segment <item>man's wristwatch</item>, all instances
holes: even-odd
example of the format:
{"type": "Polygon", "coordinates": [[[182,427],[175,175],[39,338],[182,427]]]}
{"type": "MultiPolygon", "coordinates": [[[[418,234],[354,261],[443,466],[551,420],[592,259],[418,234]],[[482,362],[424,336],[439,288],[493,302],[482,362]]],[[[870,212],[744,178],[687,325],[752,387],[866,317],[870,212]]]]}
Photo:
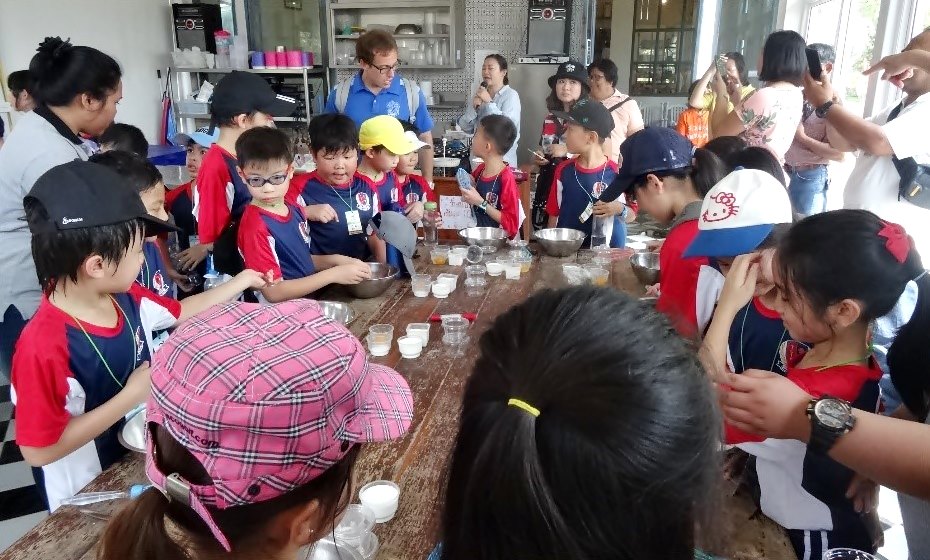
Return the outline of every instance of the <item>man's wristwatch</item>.
{"type": "Polygon", "coordinates": [[[830,100],[821,105],[815,109],[815,113],[817,117],[821,118],[821,119],[826,117],[827,113],[830,109],[835,103],[834,101],[830,100]]]}
{"type": "Polygon", "coordinates": [[[806,412],[811,422],[811,434],[807,449],[818,454],[826,454],[833,446],[839,437],[853,429],[855,425],[855,418],[852,413],[852,406],[847,402],[824,394],[820,399],[812,399],[808,405],[806,412]]]}
{"type": "Polygon", "coordinates": [[[487,200],[483,200],[481,204],[479,206],[480,209],[487,212],[488,204],[487,200]]]}

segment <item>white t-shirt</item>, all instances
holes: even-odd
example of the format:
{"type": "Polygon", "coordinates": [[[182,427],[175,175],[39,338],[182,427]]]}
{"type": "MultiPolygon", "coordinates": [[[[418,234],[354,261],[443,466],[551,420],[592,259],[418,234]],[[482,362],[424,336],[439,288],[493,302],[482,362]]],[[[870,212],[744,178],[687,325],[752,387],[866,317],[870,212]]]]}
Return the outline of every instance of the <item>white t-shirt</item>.
{"type": "MultiPolygon", "coordinates": [[[[886,220],[901,224],[914,239],[917,249],[925,263],[930,262],[930,211],[898,198],[900,178],[890,156],[877,156],[860,152],[845,189],[844,208],[869,210],[886,220]]],[[[881,126],[896,156],[900,159],[913,157],[918,164],[930,164],[930,138],[925,131],[930,120],[930,93],[926,93],[905,106],[894,120],[888,123],[888,116],[897,104],[872,117],[870,121],[881,126]]]]}

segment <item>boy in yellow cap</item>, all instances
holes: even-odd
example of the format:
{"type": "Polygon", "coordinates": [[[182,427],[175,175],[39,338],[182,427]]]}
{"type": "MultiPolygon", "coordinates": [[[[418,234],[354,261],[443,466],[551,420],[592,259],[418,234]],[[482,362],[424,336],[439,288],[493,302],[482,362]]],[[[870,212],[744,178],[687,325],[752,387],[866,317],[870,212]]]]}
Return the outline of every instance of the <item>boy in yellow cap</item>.
{"type": "Polygon", "coordinates": [[[404,213],[413,224],[422,219],[423,209],[422,201],[404,207],[400,202],[393,171],[396,167],[400,156],[408,154],[418,149],[422,145],[412,141],[405,133],[403,126],[399,120],[392,116],[380,115],[364,121],[359,130],[359,146],[363,153],[356,172],[378,195],[382,210],[389,210],[404,213]]]}

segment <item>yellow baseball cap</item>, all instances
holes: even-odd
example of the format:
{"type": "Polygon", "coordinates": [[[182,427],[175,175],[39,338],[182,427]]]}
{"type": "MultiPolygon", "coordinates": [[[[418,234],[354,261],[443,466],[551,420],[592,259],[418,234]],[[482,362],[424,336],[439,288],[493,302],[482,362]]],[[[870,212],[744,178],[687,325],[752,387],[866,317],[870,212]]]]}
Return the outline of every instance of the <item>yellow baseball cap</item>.
{"type": "Polygon", "coordinates": [[[394,117],[386,115],[379,115],[363,122],[359,131],[359,143],[362,150],[366,150],[372,147],[381,145],[397,155],[404,155],[415,151],[418,147],[407,137],[399,120],[394,117]]]}

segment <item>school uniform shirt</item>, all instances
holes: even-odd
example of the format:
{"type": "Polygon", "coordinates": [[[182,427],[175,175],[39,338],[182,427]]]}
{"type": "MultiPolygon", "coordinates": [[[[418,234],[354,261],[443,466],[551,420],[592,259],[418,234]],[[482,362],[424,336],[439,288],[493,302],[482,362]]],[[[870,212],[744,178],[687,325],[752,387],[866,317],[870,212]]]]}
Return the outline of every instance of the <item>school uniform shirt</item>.
{"type": "Polygon", "coordinates": [[[203,244],[214,243],[231,220],[239,218],[247,205],[251,202],[251,194],[237,172],[237,161],[235,157],[217,144],[213,144],[204,156],[197,178],[197,188],[194,199],[194,208],[193,212],[198,224],[199,241],[203,244]]]}
{"type": "Polygon", "coordinates": [[[435,193],[423,175],[412,174],[404,176],[403,179],[394,171],[394,190],[391,195],[391,200],[396,200],[395,206],[398,211],[403,213],[409,205],[419,202],[424,203],[428,201],[437,202],[435,193]]]}
{"type": "MultiPolygon", "coordinates": [[[[104,404],[121,391],[131,373],[144,362],[151,359],[150,332],[174,326],[182,310],[178,302],[155,294],[135,283],[127,293],[112,294],[117,320],[115,327],[103,327],[76,321],[44,297],[36,314],[26,326],[18,342],[12,369],[12,399],[16,407],[16,441],[20,446],[47,447],[57,443],[71,420],[104,404]]],[[[62,499],[72,496],[127,452],[116,439],[124,421],[119,421],[93,440],[59,460],[43,467],[45,489],[51,512],[58,508],[62,499]]]]}
{"type": "Polygon", "coordinates": [[[366,260],[371,256],[367,241],[366,231],[369,222],[373,216],[379,212],[380,206],[377,192],[357,173],[349,184],[336,186],[324,182],[315,171],[293,179],[291,190],[299,192],[303,205],[328,204],[335,210],[339,220],[326,223],[308,221],[311,254],[322,255],[338,254],[366,260]],[[361,232],[349,233],[346,217],[346,212],[358,211],[361,224],[361,232]]]}
{"type": "Polygon", "coordinates": [[[477,206],[473,206],[477,227],[499,227],[505,230],[509,238],[516,235],[522,221],[520,215],[522,208],[515,177],[511,168],[505,165],[501,172],[491,177],[481,177],[485,166],[482,162],[473,173],[477,191],[488,204],[501,212],[501,220],[499,224],[492,219],[486,212],[477,206]]]}
{"type": "Polygon", "coordinates": [[[166,192],[165,205],[166,209],[172,216],[176,225],[183,231],[178,234],[179,246],[183,251],[191,247],[191,237],[198,237],[198,230],[197,221],[194,215],[194,204],[195,194],[194,180],[180,185],[166,192]]]}
{"type": "MultiPolygon", "coordinates": [[[[785,360],[785,345],[792,340],[779,314],[763,304],[760,298],[755,297],[738,312],[731,326],[728,342],[728,353],[731,370],[737,374],[749,369],[756,369],[773,372],[782,375],[787,375],[787,364],[785,360]]],[[[794,344],[801,344],[794,340],[794,344]]]]}
{"type": "Polygon", "coordinates": [[[288,214],[283,216],[268,211],[255,205],[250,204],[243,212],[238,232],[238,245],[246,268],[263,271],[271,270],[275,280],[290,280],[308,277],[316,272],[311,257],[309,227],[300,208],[291,204],[287,204],[288,214]]]}
{"type": "MultiPolygon", "coordinates": [[[[585,233],[585,243],[589,243],[594,219],[592,213],[582,222],[581,217],[613,180],[617,176],[618,168],[616,162],[608,159],[603,165],[591,169],[583,168],[575,157],[561,163],[556,169],[547,204],[548,215],[558,217],[557,227],[574,229],[585,233]]],[[[608,241],[610,247],[625,247],[626,225],[622,217],[618,215],[613,217],[612,235],[608,241]]],[[[621,202],[625,201],[621,194],[621,202]]]]}
{"type": "MultiPolygon", "coordinates": [[[[761,441],[744,443],[739,442],[758,438],[747,434],[741,439],[739,430],[728,426],[728,443],[737,443],[740,448],[756,457],[756,466],[761,493],[760,504],[763,513],[790,531],[819,532],[816,540],[822,541],[810,557],[815,558],[822,554],[820,548],[865,546],[870,543],[867,531],[859,515],[845,494],[854,472],[824,454],[809,453],[806,444],[798,440],[765,439],[761,441]]],[[[881,370],[872,358],[867,365],[838,365],[826,368],[805,368],[797,366],[806,351],[802,345],[789,344],[786,349],[787,377],[814,398],[828,395],[848,401],[857,409],[875,413],[878,404],[881,370]]],[[[812,535],[808,534],[798,540],[797,535],[790,535],[797,551],[805,538],[809,541],[812,535]]]]}
{"type": "Polygon", "coordinates": [[[396,206],[398,194],[395,188],[395,178],[393,172],[385,172],[380,180],[373,179],[361,173],[356,174],[363,180],[368,183],[370,189],[377,193],[380,204],[379,210],[395,210],[396,206]]]}
{"type": "Polygon", "coordinates": [[[143,252],[144,262],[136,281],[140,285],[150,290],[160,296],[172,298],[176,297],[176,286],[174,281],[170,277],[167,272],[167,267],[157,243],[153,241],[146,240],[143,244],[143,252]]]}
{"type": "Polygon", "coordinates": [[[684,258],[683,254],[698,233],[698,219],[701,207],[701,201],[695,201],[685,207],[672,223],[671,228],[660,250],[659,256],[661,273],[660,294],[656,303],[656,309],[668,316],[680,334],[687,337],[694,337],[698,332],[696,309],[697,303],[697,285],[701,267],[708,264],[707,257],[684,258]]]}

